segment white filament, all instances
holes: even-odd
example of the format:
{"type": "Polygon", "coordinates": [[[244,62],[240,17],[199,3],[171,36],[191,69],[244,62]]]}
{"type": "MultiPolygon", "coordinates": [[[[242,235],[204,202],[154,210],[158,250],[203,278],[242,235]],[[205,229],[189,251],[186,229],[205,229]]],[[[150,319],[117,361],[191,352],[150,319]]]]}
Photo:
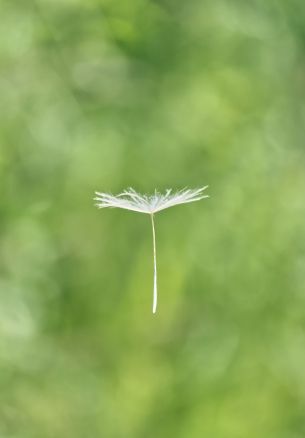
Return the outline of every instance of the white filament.
{"type": "Polygon", "coordinates": [[[153,310],[152,308],[153,313],[156,313],[157,305],[157,272],[156,253],[156,242],[155,231],[154,220],[154,216],[152,213],[151,216],[152,229],[153,239],[153,249],[154,269],[154,278],[153,297],[153,310]]]}

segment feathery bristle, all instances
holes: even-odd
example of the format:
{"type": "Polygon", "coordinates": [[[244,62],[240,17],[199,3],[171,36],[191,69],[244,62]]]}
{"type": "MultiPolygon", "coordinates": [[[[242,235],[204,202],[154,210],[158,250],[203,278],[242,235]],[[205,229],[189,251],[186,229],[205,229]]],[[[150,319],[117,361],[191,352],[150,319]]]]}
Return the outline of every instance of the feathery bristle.
{"type": "Polygon", "coordinates": [[[96,192],[96,196],[93,200],[97,201],[96,206],[99,208],[120,208],[144,213],[149,214],[153,214],[159,211],[181,204],[197,201],[208,197],[208,195],[203,195],[204,190],[209,186],[205,186],[196,190],[184,189],[172,194],[172,190],[168,189],[165,194],[161,194],[156,191],[153,195],[142,195],[136,192],[134,189],[130,188],[115,196],[106,193],[96,192]]]}

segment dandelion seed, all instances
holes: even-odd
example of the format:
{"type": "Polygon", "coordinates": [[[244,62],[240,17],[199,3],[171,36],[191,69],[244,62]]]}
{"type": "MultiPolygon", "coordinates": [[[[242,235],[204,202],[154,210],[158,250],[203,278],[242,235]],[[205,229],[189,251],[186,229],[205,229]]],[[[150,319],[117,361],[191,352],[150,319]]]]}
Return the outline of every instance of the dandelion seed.
{"type": "Polygon", "coordinates": [[[153,242],[154,281],[153,294],[153,306],[152,310],[155,314],[157,307],[157,272],[156,249],[156,240],[154,218],[154,214],[160,211],[177,205],[198,201],[209,196],[203,194],[204,190],[209,186],[205,186],[197,189],[185,189],[172,193],[172,189],[166,190],[165,194],[161,194],[156,191],[153,195],[141,195],[131,188],[130,188],[115,196],[105,193],[95,192],[96,196],[93,200],[97,201],[95,205],[99,208],[120,208],[148,214],[150,215],[152,228],[153,242]]]}

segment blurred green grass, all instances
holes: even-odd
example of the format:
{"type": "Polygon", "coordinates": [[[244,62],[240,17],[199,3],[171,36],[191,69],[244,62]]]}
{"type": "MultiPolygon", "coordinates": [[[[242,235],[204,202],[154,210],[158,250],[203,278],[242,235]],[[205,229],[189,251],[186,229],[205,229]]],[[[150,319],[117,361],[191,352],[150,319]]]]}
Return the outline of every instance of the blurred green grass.
{"type": "Polygon", "coordinates": [[[0,4],[1,115],[0,124],[0,438],[102,437],[109,438],[147,437],[212,438],[303,438],[305,434],[305,322],[304,131],[305,3],[300,1],[189,1],[43,0],[29,1],[2,0],[0,4]],[[143,192],[209,184],[210,200],[161,213],[156,217],[159,275],[159,304],[157,316],[151,314],[152,286],[152,256],[150,223],[146,217],[122,211],[99,211],[93,207],[93,190],[117,192],[130,185],[143,192]]]}

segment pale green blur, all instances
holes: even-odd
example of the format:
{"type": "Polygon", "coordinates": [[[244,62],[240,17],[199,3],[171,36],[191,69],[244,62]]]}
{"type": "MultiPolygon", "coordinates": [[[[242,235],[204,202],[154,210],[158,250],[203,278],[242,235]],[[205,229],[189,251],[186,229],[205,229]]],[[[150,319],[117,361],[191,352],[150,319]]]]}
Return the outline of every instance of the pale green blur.
{"type": "Polygon", "coordinates": [[[0,0],[0,368],[0,438],[304,438],[305,434],[305,61],[305,2],[301,0],[231,0],[158,0],[0,0]],[[143,193],[170,188],[198,187],[209,184],[210,199],[160,212],[156,217],[158,264],[158,312],[152,316],[153,267],[151,226],[148,216],[121,210],[99,210],[94,207],[94,190],[116,193],[130,186],[143,193]]]}

